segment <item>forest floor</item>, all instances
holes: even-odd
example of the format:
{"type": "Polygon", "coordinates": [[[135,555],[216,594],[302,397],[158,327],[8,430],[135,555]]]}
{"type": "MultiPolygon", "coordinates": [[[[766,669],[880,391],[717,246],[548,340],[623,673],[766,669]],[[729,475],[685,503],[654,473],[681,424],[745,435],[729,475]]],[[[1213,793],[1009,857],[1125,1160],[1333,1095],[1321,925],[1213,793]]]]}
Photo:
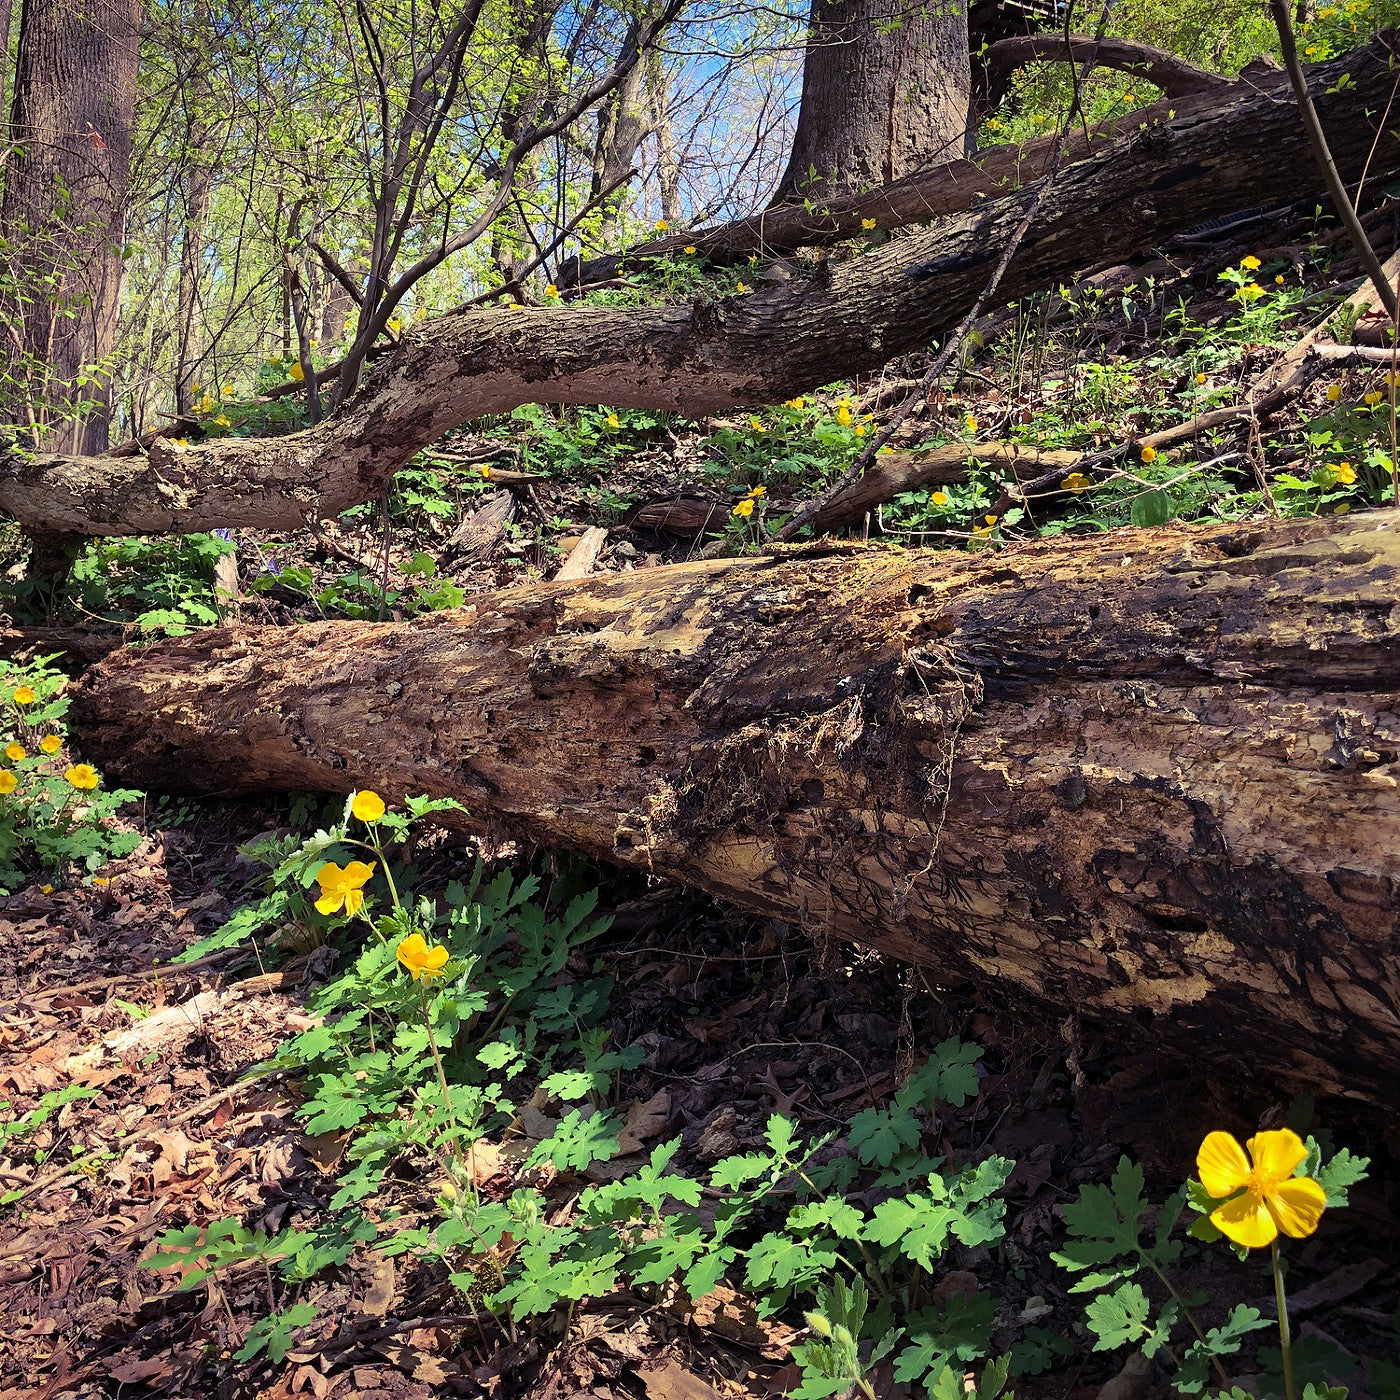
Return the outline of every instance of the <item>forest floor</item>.
{"type": "MultiPolygon", "coordinates": [[[[190,1222],[237,1216],[254,1229],[309,1228],[324,1219],[346,1134],[308,1135],[297,1115],[300,1087],[283,1076],[246,1080],[285,1035],[308,1026],[303,996],[334,960],[324,948],[266,975],[239,949],[184,967],[168,960],[225,917],[247,872],[236,847],[286,810],[210,803],[186,807],[187,826],[165,825],[153,809],[143,845],[96,884],[46,895],[34,888],[3,902],[7,954],[0,980],[0,1088],[13,1121],[70,1084],[95,1092],[59,1108],[2,1162],[9,1203],[0,1219],[0,1397],[140,1395],[247,1397],[388,1395],[621,1396],[666,1400],[785,1394],[798,1379],[788,1355],[802,1328],[800,1312],[763,1320],[746,1297],[724,1285],[694,1305],[613,1294],[514,1342],[485,1333],[441,1268],[359,1252],[318,1281],[319,1321],[302,1331],[282,1365],[231,1358],[250,1327],[272,1310],[265,1264],[233,1268],[194,1289],[142,1266],[159,1234],[190,1222]]],[[[1056,1025],[984,1004],[973,987],[929,986],[918,972],[627,875],[603,876],[613,927],[591,950],[594,970],[616,979],[612,1037],[648,1051],[618,1094],[659,1108],[648,1135],[679,1134],[688,1157],[703,1163],[758,1144],[773,1111],[822,1127],[889,1098],[909,1066],[951,1034],[981,1045],[979,1096],[939,1117],[935,1149],[969,1159],[999,1153],[1015,1161],[1003,1244],[953,1249],[932,1282],[936,1300],[989,1287],[1001,1300],[996,1327],[1008,1334],[1028,1315],[1078,1341],[1073,1356],[1016,1388],[1022,1396],[1135,1397],[1169,1393],[1148,1368],[1113,1357],[1093,1354],[1066,1276],[1047,1258],[1060,1236],[1061,1209],[1083,1183],[1106,1180],[1123,1153],[1142,1164],[1159,1199],[1185,1179],[1204,1132],[1220,1127],[1247,1136],[1260,1109],[1284,1105],[1233,1078],[1229,1061],[1194,1067],[1097,1035],[1069,1013],[1056,1025]]],[[[1324,1233],[1296,1251],[1290,1285],[1303,1345],[1334,1342],[1358,1355],[1386,1356],[1400,1294],[1395,1124],[1354,1117],[1330,1120],[1337,1139],[1373,1156],[1373,1173],[1324,1233]]],[[[1267,1271],[1213,1251],[1189,1266],[1184,1284],[1247,1298],[1269,1315],[1267,1271]]],[[[421,1163],[386,1184],[371,1214],[410,1224],[429,1214],[442,1183],[417,1175],[421,1163]]],[[[439,874],[470,865],[472,853],[447,851],[439,874]]],[[[885,1365],[880,1395],[906,1394],[885,1365]]]]}
{"type": "MultiPolygon", "coordinates": [[[[791,1394],[800,1382],[791,1347],[806,1334],[800,1305],[768,1317],[726,1283],[697,1301],[614,1290],[509,1335],[487,1328],[440,1264],[358,1248],[311,1286],[318,1312],[280,1361],[234,1354],[278,1304],[268,1264],[258,1258],[185,1288],[176,1272],[143,1268],[164,1233],[226,1217],[268,1232],[326,1223],[349,1133],[307,1134],[304,1084],[285,1072],[256,1074],[286,1037],[315,1024],[306,1004],[338,961],[333,945],[310,946],[269,970],[242,946],[182,965],[170,960],[228,919],[255,873],[240,845],[291,825],[288,802],[149,799],[123,817],[144,838],[132,855],[53,890],[38,880],[0,902],[0,1398],[117,1395],[253,1397],[385,1395],[594,1396],[675,1400],[791,1394]]],[[[928,1281],[932,1306],[984,1289],[997,1297],[993,1350],[1033,1323],[1067,1338],[1067,1355],[1015,1384],[1020,1396],[1139,1400],[1171,1393],[1161,1368],[1094,1351],[1070,1277],[1050,1260],[1080,1185],[1106,1181],[1124,1154],[1144,1166],[1150,1199],[1161,1200],[1191,1174],[1203,1134],[1279,1122],[1288,1104],[1271,1086],[1241,1082],[1227,1057],[1184,1063],[1098,1033],[1073,1013],[1036,1017],[882,959],[631,874],[591,871],[612,926],[565,975],[611,978],[610,1043],[644,1048],[642,1063],[619,1074],[615,1101],[646,1107],[645,1140],[675,1137],[693,1170],[758,1146],[774,1112],[821,1131],[889,1100],[910,1069],[950,1036],[981,1046],[979,1094],[931,1121],[926,1151],[970,1161],[1013,1159],[1002,1242],[950,1249],[928,1281]]],[[[385,558],[383,522],[367,509],[313,537],[234,540],[240,619],[278,624],[324,615],[409,616],[444,582],[469,593],[550,576],[592,523],[610,529],[597,570],[648,568],[743,543],[730,507],[756,482],[773,481],[766,510],[810,463],[768,478],[760,469],[778,432],[816,454],[819,435],[798,423],[709,422],[690,432],[624,419],[637,432],[624,451],[600,413],[570,431],[518,423],[519,435],[609,458],[547,482],[508,482],[516,517],[438,567],[459,523],[503,489],[495,470],[532,467],[527,455],[402,479],[385,558]],[[708,542],[640,528],[636,510],[701,491],[721,502],[722,538],[708,542]]],[[[1036,441],[1086,450],[1235,398],[1268,357],[1218,286],[1219,270],[1266,242],[1264,271],[1297,281],[1305,235],[1266,227],[1194,254],[1201,334],[1166,367],[1156,361],[1176,284],[1159,272],[1125,269],[1062,336],[1059,361],[1014,355],[970,371],[957,396],[923,407],[898,443],[977,421],[1003,439],[1040,424],[1036,441]],[[1154,276],[1146,314],[1119,310],[1154,276]]],[[[1337,1144],[1372,1157],[1371,1174],[1317,1236],[1291,1249],[1293,1316],[1309,1356],[1393,1357],[1400,1296],[1400,1125],[1332,1103],[1318,1111],[1337,1144]]],[[[1330,509],[1367,487],[1336,472],[1341,452],[1361,457],[1382,411],[1355,374],[1340,406],[1319,381],[1264,444],[1280,500],[1330,509]],[[1307,434],[1330,411],[1332,439],[1307,434]]],[[[96,558],[77,609],[124,618],[127,641],[151,635],[189,596],[186,564],[162,574],[116,548],[96,558]]],[[[967,485],[894,503],[883,522],[896,540],[958,542],[996,489],[976,474],[967,485]]],[[[383,1233],[431,1219],[445,1179],[420,1157],[392,1172],[364,1210],[383,1233]]],[[[1189,1256],[1182,1285],[1273,1311],[1267,1271],[1218,1249],[1189,1256]]],[[[1249,511],[1259,463],[1242,460],[1232,475],[1189,487],[1179,514],[1249,511]]],[[[441,845],[431,855],[435,889],[485,860],[549,873],[551,856],[441,845]]],[[[1143,485],[1140,477],[1071,504],[1089,529],[1124,524],[1143,485]]],[[[855,415],[889,406],[888,381],[918,376],[916,360],[851,390],[855,415]]],[[[1340,258],[1288,303],[1293,310],[1354,274],[1340,258]]],[[[509,423],[462,440],[472,452],[512,442],[509,423]]],[[[871,1378],[879,1396],[910,1395],[884,1361],[871,1378]]],[[[506,1141],[484,1194],[511,1189],[506,1141]]]]}

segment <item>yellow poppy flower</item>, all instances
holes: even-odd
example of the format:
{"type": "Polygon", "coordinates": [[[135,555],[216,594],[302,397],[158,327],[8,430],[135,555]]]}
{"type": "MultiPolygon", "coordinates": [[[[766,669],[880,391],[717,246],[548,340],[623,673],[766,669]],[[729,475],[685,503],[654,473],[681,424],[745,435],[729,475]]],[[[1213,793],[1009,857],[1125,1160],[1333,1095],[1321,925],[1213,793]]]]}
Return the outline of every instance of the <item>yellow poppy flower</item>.
{"type": "Polygon", "coordinates": [[[231,426],[231,421],[225,414],[221,413],[211,420],[212,424],[219,427],[227,428],[231,426]]]}
{"type": "Polygon", "coordinates": [[[380,796],[371,790],[361,790],[355,794],[351,806],[352,815],[359,820],[368,824],[376,823],[385,815],[386,805],[380,796]]]}
{"type": "Polygon", "coordinates": [[[305,372],[301,363],[298,361],[292,364],[288,372],[289,378],[294,381],[301,382],[305,380],[305,372]]]}
{"type": "Polygon", "coordinates": [[[765,431],[763,423],[757,418],[750,418],[749,423],[751,430],[757,433],[761,433],[765,431]]]}
{"type": "Polygon", "coordinates": [[[687,245],[682,251],[687,255],[695,255],[697,251],[696,245],[687,245]]]}
{"type": "Polygon", "coordinates": [[[315,904],[316,909],[323,914],[330,915],[342,909],[347,916],[355,915],[364,905],[363,887],[373,875],[374,864],[351,860],[343,869],[335,862],[328,862],[319,869],[316,878],[322,892],[315,904]]]}
{"type": "Polygon", "coordinates": [[[396,951],[397,960],[412,974],[415,981],[428,977],[441,976],[449,957],[448,948],[441,946],[428,947],[422,933],[411,933],[398,944],[396,951]]]}
{"type": "Polygon", "coordinates": [[[984,517],[985,526],[990,527],[995,526],[999,518],[996,514],[989,514],[984,517]]]}
{"type": "Polygon", "coordinates": [[[71,766],[64,772],[64,778],[75,788],[86,791],[95,789],[98,785],[99,776],[96,770],[90,765],[85,763],[71,766]]]}
{"type": "Polygon", "coordinates": [[[1207,375],[1204,373],[1197,373],[1195,377],[1195,382],[1199,385],[1204,385],[1207,381],[1207,375]]]}
{"type": "Polygon", "coordinates": [[[480,474],[484,480],[490,480],[492,476],[491,467],[487,464],[483,464],[480,469],[480,474]]]}
{"type": "Polygon", "coordinates": [[[607,427],[613,430],[618,430],[621,426],[619,417],[615,412],[611,412],[604,420],[607,427]]]}
{"type": "Polygon", "coordinates": [[[945,492],[940,490],[932,493],[930,497],[931,504],[941,507],[948,504],[949,498],[945,492]]]}
{"type": "Polygon", "coordinates": [[[5,747],[4,751],[5,757],[14,762],[20,762],[27,756],[26,751],[22,745],[17,742],[11,742],[5,747]]]}
{"type": "Polygon", "coordinates": [[[556,284],[550,283],[545,288],[545,297],[550,300],[557,300],[560,294],[556,284]]]}
{"type": "Polygon", "coordinates": [[[1198,1153],[1197,1166],[1202,1185],[1212,1198],[1233,1197],[1211,1213],[1210,1222],[1231,1240],[1248,1248],[1260,1248],[1270,1245],[1282,1233],[1298,1239],[1314,1233],[1327,1200],[1323,1187],[1313,1178],[1295,1178],[1295,1170],[1308,1154],[1303,1142],[1293,1130],[1283,1129],[1257,1133],[1247,1141],[1248,1157],[1232,1134],[1216,1131],[1206,1137],[1198,1153]]]}
{"type": "Polygon", "coordinates": [[[18,778],[12,770],[0,770],[0,795],[7,795],[14,792],[18,785],[18,778]]]}
{"type": "Polygon", "coordinates": [[[738,293],[746,293],[749,289],[747,285],[741,281],[737,283],[735,291],[738,293]]]}
{"type": "Polygon", "coordinates": [[[1373,407],[1381,402],[1383,395],[1377,391],[1373,391],[1364,395],[1364,402],[1369,406],[1373,407]]]}
{"type": "Polygon", "coordinates": [[[1261,260],[1251,254],[1241,259],[1240,266],[1245,269],[1251,271],[1257,270],[1261,265],[1261,260]]]}
{"type": "Polygon", "coordinates": [[[751,498],[756,499],[766,495],[767,491],[766,485],[759,485],[752,488],[747,495],[751,498]]]}
{"type": "Polygon", "coordinates": [[[1341,484],[1348,485],[1354,484],[1357,479],[1355,470],[1350,462],[1342,461],[1331,468],[1336,481],[1341,484]]]}
{"type": "Polygon", "coordinates": [[[866,425],[864,423],[855,425],[854,430],[855,437],[864,437],[867,431],[866,425]]]}
{"type": "Polygon", "coordinates": [[[863,218],[861,221],[861,227],[865,230],[873,230],[876,226],[876,220],[873,218],[863,218]]]}
{"type": "Polygon", "coordinates": [[[225,396],[232,396],[235,392],[235,386],[232,383],[223,385],[222,394],[225,396]]]}
{"type": "Polygon", "coordinates": [[[1141,447],[1140,452],[1141,460],[1146,463],[1150,463],[1155,460],[1158,455],[1157,450],[1149,444],[1146,444],[1141,447]]]}
{"type": "Polygon", "coordinates": [[[974,416],[968,416],[965,420],[965,427],[967,432],[972,433],[976,433],[979,429],[979,422],[974,416]]]}
{"type": "Polygon", "coordinates": [[[62,736],[56,735],[48,735],[40,741],[40,748],[44,754],[51,755],[56,753],[61,749],[63,742],[62,736]]]}
{"type": "Polygon", "coordinates": [[[738,502],[733,508],[731,514],[740,517],[747,517],[751,516],[754,508],[754,500],[746,497],[738,502]]]}
{"type": "Polygon", "coordinates": [[[842,426],[850,426],[853,420],[851,409],[847,404],[841,404],[837,406],[836,415],[836,421],[842,426]]]}
{"type": "Polygon", "coordinates": [[[792,409],[799,410],[805,407],[805,399],[801,396],[784,401],[784,406],[792,409]]]}
{"type": "Polygon", "coordinates": [[[653,227],[655,231],[664,232],[668,227],[668,221],[662,217],[654,221],[653,227]]]}
{"type": "Polygon", "coordinates": [[[27,685],[22,685],[13,691],[13,698],[16,704],[23,706],[33,704],[37,697],[33,689],[27,685]]]}
{"type": "Polygon", "coordinates": [[[1275,275],[1275,283],[1280,286],[1284,285],[1285,279],[1284,275],[1280,273],[1275,275]]]}
{"type": "Polygon", "coordinates": [[[1341,396],[1341,387],[1336,384],[1332,384],[1327,388],[1326,395],[1328,401],[1334,403],[1338,402],[1341,396]]]}
{"type": "Polygon", "coordinates": [[[1081,472],[1071,472],[1064,480],[1062,484],[1063,488],[1075,492],[1080,492],[1089,488],[1091,484],[1090,479],[1081,472]]]}

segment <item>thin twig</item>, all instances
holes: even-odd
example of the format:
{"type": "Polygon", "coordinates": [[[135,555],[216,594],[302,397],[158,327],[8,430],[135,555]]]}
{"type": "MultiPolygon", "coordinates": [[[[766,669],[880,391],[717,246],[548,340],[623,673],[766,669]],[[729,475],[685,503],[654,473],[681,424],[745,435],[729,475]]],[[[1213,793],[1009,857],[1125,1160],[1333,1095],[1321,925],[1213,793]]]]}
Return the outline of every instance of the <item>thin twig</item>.
{"type": "Polygon", "coordinates": [[[1295,96],[1309,144],[1337,211],[1363,266],[1370,277],[1392,323],[1400,323],[1400,304],[1384,273],[1379,259],[1362,226],[1355,207],[1340,177],[1325,136],[1298,57],[1291,20],[1285,0],[1270,0],[1270,7],[1278,32],[1283,59],[1295,96]]]}

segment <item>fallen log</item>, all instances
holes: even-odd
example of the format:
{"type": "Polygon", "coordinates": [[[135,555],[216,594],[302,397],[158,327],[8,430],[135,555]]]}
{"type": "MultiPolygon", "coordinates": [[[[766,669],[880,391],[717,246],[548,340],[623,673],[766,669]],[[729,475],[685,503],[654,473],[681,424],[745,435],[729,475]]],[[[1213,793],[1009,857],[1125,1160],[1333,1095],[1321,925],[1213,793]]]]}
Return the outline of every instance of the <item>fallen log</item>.
{"type": "MultiPolygon", "coordinates": [[[[706,414],[750,403],[771,403],[884,364],[945,335],[980,298],[1004,248],[1034,202],[1036,213],[1000,285],[1007,301],[1073,276],[1088,262],[1121,260],[1244,202],[1310,198],[1322,187],[1295,108],[1272,88],[1237,96],[1226,106],[1150,126],[1061,171],[1048,193],[1035,184],[837,266],[760,291],[682,307],[479,307],[427,323],[373,370],[359,393],[318,427],[279,438],[221,439],[190,447],[157,440],[144,458],[0,457],[0,505],[33,533],[142,534],[236,526],[272,530],[295,528],[376,496],[407,458],[462,422],[530,402],[602,404],[706,414]]],[[[1389,129],[1375,132],[1393,87],[1387,35],[1369,48],[1312,69],[1315,99],[1340,171],[1352,179],[1368,164],[1373,181],[1400,167],[1400,143],[1389,129]]]]}
{"type": "Polygon", "coordinates": [[[86,752],[123,783],[232,793],[285,788],[455,796],[474,827],[644,868],[786,920],[821,928],[1036,1004],[1094,1017],[1146,1042],[1221,1059],[1231,1073],[1394,1105],[1394,1066],[1400,1051],[1400,514],[1376,512],[1317,520],[1132,531],[975,554],[860,548],[705,562],[508,590],[409,624],[317,623],[290,629],[223,628],[113,654],[74,687],[72,717],[86,752]]]}
{"type": "MultiPolygon", "coordinates": [[[[970,157],[953,159],[871,190],[839,195],[816,204],[803,202],[781,205],[706,229],[687,230],[644,242],[625,251],[565,261],[555,273],[559,287],[596,287],[656,257],[697,256],[713,263],[735,262],[755,256],[771,257],[869,236],[864,220],[871,219],[886,233],[963,212],[992,192],[1012,189],[1044,175],[1060,137],[1049,136],[1019,144],[991,145],[970,157]]],[[[1273,89],[1278,97],[1287,99],[1287,79],[1274,62],[1255,62],[1234,81],[1202,72],[1159,50],[1115,40],[1095,40],[1076,36],[1078,58],[1082,59],[1085,45],[1098,43],[1099,63],[1115,67],[1128,62],[1127,52],[1158,54],[1157,72],[1182,89],[1158,102],[1114,116],[1092,127],[1071,131],[1063,158],[1066,164],[1085,158],[1121,136],[1161,122],[1217,110],[1234,98],[1273,89]]],[[[987,54],[1012,60],[1022,39],[999,40],[987,54]]],[[[1063,57],[1063,34],[1035,36],[1030,41],[1061,50],[1041,57],[1063,57]]]]}

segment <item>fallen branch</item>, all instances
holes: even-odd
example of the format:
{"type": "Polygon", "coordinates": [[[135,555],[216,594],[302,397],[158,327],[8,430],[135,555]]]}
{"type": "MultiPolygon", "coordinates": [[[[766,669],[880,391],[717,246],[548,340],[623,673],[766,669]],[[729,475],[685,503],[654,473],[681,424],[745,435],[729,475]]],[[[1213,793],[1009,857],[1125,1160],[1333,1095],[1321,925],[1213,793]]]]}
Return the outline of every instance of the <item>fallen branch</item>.
{"type": "MultiPolygon", "coordinates": [[[[1293,111],[1268,94],[1238,96],[1226,108],[1152,127],[1064,170],[1048,195],[1036,184],[931,229],[874,250],[850,264],[757,292],[684,307],[479,308],[426,325],[383,362],[354,398],[318,428],[274,439],[220,439],[192,448],[156,441],[145,458],[6,457],[0,464],[0,504],[30,530],[107,534],[164,533],[234,525],[274,530],[294,528],[380,494],[391,476],[412,454],[462,422],[530,402],[597,403],[705,414],[747,403],[770,403],[888,362],[894,356],[944,338],[986,291],[989,273],[1029,209],[1040,205],[997,293],[1010,299],[1072,274],[1087,260],[1086,237],[1098,239],[1092,256],[1119,260],[1240,201],[1244,189],[1255,199],[1310,196],[1319,185],[1293,111]]],[[[1389,91],[1388,50],[1381,43],[1312,72],[1340,165],[1358,172],[1373,148],[1370,115],[1389,91]],[[1341,89],[1335,81],[1344,70],[1353,81],[1341,89]]],[[[1400,143],[1387,131],[1375,159],[1377,174],[1400,166],[1400,143]]]]}

